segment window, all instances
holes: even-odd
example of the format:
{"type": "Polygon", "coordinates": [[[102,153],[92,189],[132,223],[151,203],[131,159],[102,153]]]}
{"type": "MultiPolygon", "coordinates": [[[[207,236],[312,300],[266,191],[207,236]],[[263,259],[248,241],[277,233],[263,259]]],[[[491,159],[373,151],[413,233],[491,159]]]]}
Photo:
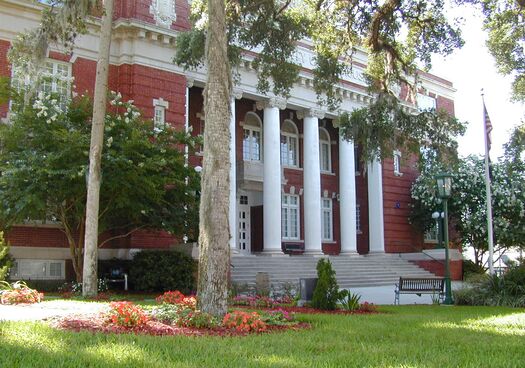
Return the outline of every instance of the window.
{"type": "Polygon", "coordinates": [[[243,161],[261,161],[261,146],[262,148],[261,139],[261,122],[259,117],[255,113],[249,112],[246,116],[243,129],[243,161]]]}
{"type": "Polygon", "coordinates": [[[298,132],[297,128],[293,122],[289,120],[285,120],[282,128],[281,137],[281,162],[283,166],[294,167],[298,167],[298,132]]]}
{"type": "Polygon", "coordinates": [[[425,232],[424,237],[424,242],[429,243],[437,243],[438,241],[438,229],[435,223],[432,227],[432,228],[425,232]]]}
{"type": "Polygon", "coordinates": [[[320,160],[320,170],[323,172],[331,172],[331,148],[330,137],[328,131],[323,128],[319,128],[319,146],[320,144],[319,150],[320,156],[319,154],[320,160]]]}
{"type": "Polygon", "coordinates": [[[358,234],[362,232],[361,225],[361,215],[360,206],[358,203],[356,206],[356,231],[358,234]]]}
{"type": "Polygon", "coordinates": [[[162,131],[165,128],[166,124],[166,111],[169,107],[169,103],[161,98],[157,99],[153,99],[154,113],[153,122],[154,120],[154,130],[158,132],[158,131],[162,131]]]}
{"type": "Polygon", "coordinates": [[[299,196],[294,195],[282,194],[282,238],[286,240],[298,240],[300,231],[299,220],[299,196]]]}
{"type": "Polygon", "coordinates": [[[333,221],[332,204],[332,199],[326,198],[321,198],[321,207],[322,241],[333,241],[333,234],[332,225],[333,221]]]}
{"type": "MultiPolygon", "coordinates": [[[[65,104],[70,95],[71,69],[70,64],[49,59],[45,63],[43,67],[43,71],[39,88],[39,91],[43,91],[47,94],[56,94],[61,104],[65,106],[65,104]]],[[[21,90],[27,90],[29,85],[30,85],[36,82],[27,76],[16,75],[17,74],[13,67],[13,74],[12,79],[13,87],[20,91],[21,90]]]]}
{"type": "Polygon", "coordinates": [[[11,269],[10,274],[10,279],[33,279],[31,280],[40,279],[44,280],[47,279],[65,279],[65,260],[42,260],[20,259],[14,261],[14,265],[11,269]]]}
{"type": "Polygon", "coordinates": [[[396,150],[393,154],[393,160],[394,174],[398,176],[400,176],[402,175],[401,170],[401,152],[396,150]]]}

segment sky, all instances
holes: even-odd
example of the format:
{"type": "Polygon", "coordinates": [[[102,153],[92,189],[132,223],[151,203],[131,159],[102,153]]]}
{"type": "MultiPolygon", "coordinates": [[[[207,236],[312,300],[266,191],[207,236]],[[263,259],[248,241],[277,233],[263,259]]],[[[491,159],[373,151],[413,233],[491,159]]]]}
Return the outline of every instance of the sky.
{"type": "Polygon", "coordinates": [[[520,103],[512,103],[510,99],[512,78],[503,76],[497,72],[494,60],[485,45],[487,34],[482,28],[482,13],[469,8],[467,12],[463,6],[461,15],[459,9],[450,11],[450,15],[456,16],[460,14],[466,21],[462,28],[465,45],[446,58],[438,57],[434,58],[432,72],[452,82],[457,90],[455,97],[455,112],[458,119],[469,123],[466,134],[459,139],[459,153],[463,156],[470,154],[484,154],[483,110],[482,106],[481,91],[483,87],[486,107],[493,126],[492,139],[492,147],[490,155],[493,160],[503,155],[503,144],[508,141],[512,128],[520,123],[521,119],[525,116],[525,106],[520,103]]]}

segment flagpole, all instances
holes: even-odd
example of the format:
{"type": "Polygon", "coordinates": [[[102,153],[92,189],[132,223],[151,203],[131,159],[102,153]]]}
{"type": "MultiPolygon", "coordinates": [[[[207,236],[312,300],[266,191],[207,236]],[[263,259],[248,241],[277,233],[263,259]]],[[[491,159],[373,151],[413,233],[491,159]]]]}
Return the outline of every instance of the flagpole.
{"type": "Polygon", "coordinates": [[[492,123],[487,122],[488,118],[488,114],[486,110],[484,99],[484,93],[482,88],[481,92],[483,107],[483,118],[485,137],[485,172],[486,194],[487,218],[487,229],[488,243],[489,257],[488,261],[489,267],[489,274],[494,275],[493,256],[494,252],[493,237],[492,209],[491,198],[490,178],[489,157],[490,143],[489,138],[490,131],[488,131],[487,125],[492,123]]]}

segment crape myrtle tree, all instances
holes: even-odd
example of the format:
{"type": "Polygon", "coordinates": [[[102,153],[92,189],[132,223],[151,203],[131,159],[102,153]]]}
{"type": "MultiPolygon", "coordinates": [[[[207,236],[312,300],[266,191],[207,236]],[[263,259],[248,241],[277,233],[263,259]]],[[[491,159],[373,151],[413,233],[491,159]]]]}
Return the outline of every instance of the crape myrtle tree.
{"type": "MultiPolygon", "coordinates": [[[[13,43],[9,56],[15,67],[15,71],[25,76],[30,76],[33,81],[37,82],[48,47],[49,43],[55,43],[71,50],[77,34],[86,32],[86,22],[88,17],[94,14],[101,14],[100,39],[96,74],[89,162],[88,189],[85,222],[85,240],[83,288],[82,292],[84,296],[94,296],[97,292],[97,266],[98,254],[97,250],[98,234],[99,203],[101,179],[101,156],[103,148],[104,130],[104,119],[107,102],[106,98],[108,81],[110,44],[111,40],[114,0],[47,0],[39,2],[47,4],[42,13],[41,23],[39,27],[20,35],[13,43]]],[[[36,88],[31,88],[26,95],[26,104],[29,103],[36,88]]]]}
{"type": "Polygon", "coordinates": [[[338,123],[345,137],[353,140],[363,148],[363,160],[370,160],[391,154],[390,148],[402,143],[414,150],[422,145],[446,151],[455,149],[454,135],[463,132],[464,126],[445,114],[428,112],[420,115],[410,115],[403,112],[399,105],[395,91],[401,86],[408,88],[412,101],[419,86],[418,78],[419,68],[429,68],[432,53],[447,54],[462,44],[459,28],[448,21],[444,13],[444,1],[402,0],[307,0],[298,2],[269,0],[253,1],[196,0],[191,2],[191,15],[192,29],[177,36],[175,62],[188,70],[204,65],[208,68],[207,84],[204,93],[204,106],[206,122],[199,238],[200,251],[198,292],[200,309],[218,316],[226,313],[227,286],[229,259],[227,215],[229,179],[228,124],[230,117],[231,80],[238,77],[237,67],[242,59],[245,51],[257,51],[252,64],[258,75],[257,89],[264,94],[288,97],[300,71],[295,52],[298,41],[308,39],[315,53],[316,64],[313,68],[313,80],[319,103],[331,111],[336,111],[340,101],[335,91],[342,77],[352,71],[353,56],[359,49],[369,54],[365,73],[375,102],[366,108],[339,116],[338,123]]]}
{"type": "MultiPolygon", "coordinates": [[[[70,253],[77,282],[82,281],[86,207],[86,192],[92,109],[91,100],[87,97],[76,98],[64,107],[57,97],[39,92],[29,105],[13,103],[13,112],[9,123],[0,126],[0,222],[5,229],[24,222],[48,220],[58,221],[69,245],[70,253]]],[[[164,230],[180,237],[184,234],[194,237],[197,220],[197,195],[200,185],[198,175],[185,164],[184,155],[181,149],[182,144],[195,145],[191,137],[168,126],[162,130],[153,130],[153,122],[142,119],[138,110],[129,102],[122,101],[119,94],[113,94],[110,102],[111,110],[105,117],[105,136],[101,164],[102,171],[99,222],[97,237],[97,247],[103,247],[113,240],[127,236],[140,229],[153,230],[164,230]]]]}
{"type": "MultiPolygon", "coordinates": [[[[470,246],[474,249],[474,260],[477,265],[486,266],[488,249],[486,221],[486,202],[484,157],[470,156],[458,160],[455,164],[446,168],[454,175],[452,191],[453,195],[448,201],[449,211],[458,241],[464,249],[470,246]]],[[[508,248],[525,248],[525,176],[523,171],[516,171],[508,161],[500,161],[492,164],[491,170],[492,176],[491,180],[495,250],[503,254],[508,248]]],[[[413,201],[411,210],[410,221],[417,228],[422,231],[428,230],[435,224],[430,215],[435,211],[442,211],[442,205],[439,201],[436,191],[435,175],[443,170],[444,165],[436,160],[427,160],[426,164],[422,166],[421,174],[414,183],[411,192],[413,201]]]]}

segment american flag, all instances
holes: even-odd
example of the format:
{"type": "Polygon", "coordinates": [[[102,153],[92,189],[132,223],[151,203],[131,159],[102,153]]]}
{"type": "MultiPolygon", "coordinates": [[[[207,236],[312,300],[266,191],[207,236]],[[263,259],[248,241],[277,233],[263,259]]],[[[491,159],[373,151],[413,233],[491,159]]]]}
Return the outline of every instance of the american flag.
{"type": "Polygon", "coordinates": [[[488,114],[484,101],[483,100],[484,120],[486,140],[487,153],[490,152],[491,146],[491,133],[493,129],[493,127],[488,114]]]}

